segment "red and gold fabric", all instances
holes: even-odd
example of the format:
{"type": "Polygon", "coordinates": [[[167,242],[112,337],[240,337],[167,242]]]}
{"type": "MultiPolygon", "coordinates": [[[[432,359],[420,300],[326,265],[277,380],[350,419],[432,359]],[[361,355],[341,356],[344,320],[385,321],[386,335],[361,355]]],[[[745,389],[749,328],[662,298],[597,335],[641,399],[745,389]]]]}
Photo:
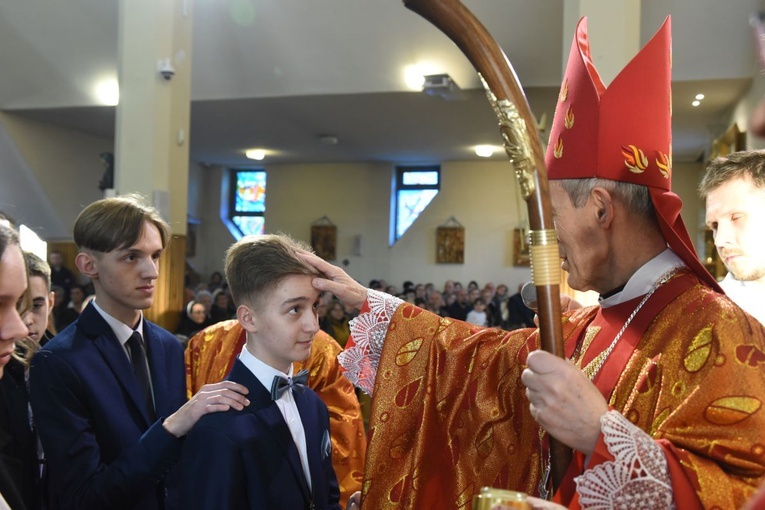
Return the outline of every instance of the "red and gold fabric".
{"type": "MultiPolygon", "coordinates": [[[[341,491],[341,506],[345,506],[350,495],[361,489],[366,451],[366,439],[360,407],[353,386],[343,374],[336,357],[342,350],[336,341],[323,331],[319,331],[314,338],[310,356],[305,362],[292,364],[295,373],[304,368],[309,370],[308,386],[315,391],[328,408],[333,452],[333,465],[341,491]]],[[[205,384],[218,382],[224,379],[245,344],[246,337],[244,329],[235,319],[218,323],[200,332],[190,340],[185,354],[187,387],[189,397],[198,391],[205,384]]]]}
{"type": "MultiPolygon", "coordinates": [[[[603,508],[618,507],[618,499],[651,494],[661,502],[661,483],[669,486],[663,494],[679,508],[739,508],[765,477],[765,411],[762,407],[765,390],[765,329],[725,297],[709,289],[690,271],[684,268],[655,292],[644,307],[646,319],[637,316],[631,324],[640,332],[624,335],[626,348],[614,349],[594,378],[613,410],[605,416],[600,441],[588,464],[577,454],[557,498],[568,507],[583,508],[609,501],[603,508]]],[[[340,359],[353,379],[357,368],[374,380],[368,455],[363,494],[363,508],[439,508],[470,509],[472,496],[484,485],[536,494],[542,470],[540,429],[531,417],[520,375],[529,352],[539,347],[537,333],[527,329],[508,333],[439,317],[409,304],[392,301],[372,292],[363,312],[389,320],[377,364],[364,362],[350,350],[359,342],[370,356],[379,331],[364,340],[354,324],[354,336],[340,359]],[[388,301],[382,314],[376,300],[388,301]]],[[[614,337],[634,308],[629,302],[619,309],[584,308],[564,317],[563,329],[567,353],[585,372],[614,337]]],[[[669,507],[658,502],[653,508],[669,507]]]]}

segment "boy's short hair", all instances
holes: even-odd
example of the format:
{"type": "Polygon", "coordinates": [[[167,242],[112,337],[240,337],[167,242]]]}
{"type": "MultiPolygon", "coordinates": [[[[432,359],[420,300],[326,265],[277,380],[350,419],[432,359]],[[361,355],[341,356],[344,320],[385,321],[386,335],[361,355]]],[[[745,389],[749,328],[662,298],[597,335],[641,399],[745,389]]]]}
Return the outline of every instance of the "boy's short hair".
{"type": "Polygon", "coordinates": [[[284,278],[294,275],[319,275],[318,271],[307,263],[297,254],[297,249],[313,253],[309,246],[284,234],[273,235],[248,236],[235,243],[227,250],[225,262],[225,274],[234,300],[237,306],[245,303],[256,308],[260,299],[270,293],[284,278]]]}
{"type": "Polygon", "coordinates": [[[38,277],[43,278],[46,282],[48,291],[51,291],[51,270],[49,264],[44,260],[32,252],[24,252],[24,256],[29,277],[38,277]]]}
{"type": "Polygon", "coordinates": [[[105,253],[132,246],[137,242],[142,231],[144,223],[148,222],[156,226],[160,234],[163,248],[167,246],[170,236],[170,228],[154,207],[145,204],[143,198],[137,194],[129,194],[122,196],[102,199],[88,205],[77,217],[74,227],[74,240],[79,248],[105,253]]]}

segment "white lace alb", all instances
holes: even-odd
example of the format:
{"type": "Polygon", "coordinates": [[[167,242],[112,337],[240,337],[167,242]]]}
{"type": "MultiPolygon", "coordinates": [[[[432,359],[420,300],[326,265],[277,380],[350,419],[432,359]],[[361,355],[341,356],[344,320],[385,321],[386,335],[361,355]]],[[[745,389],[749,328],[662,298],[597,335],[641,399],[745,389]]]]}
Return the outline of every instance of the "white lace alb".
{"type": "Polygon", "coordinates": [[[390,321],[396,310],[404,301],[386,293],[367,289],[367,301],[370,311],[361,314],[350,321],[351,336],[355,344],[338,355],[338,361],[345,370],[345,376],[355,385],[371,396],[373,392],[375,379],[384,342],[390,321]]]}
{"type": "Polygon", "coordinates": [[[633,424],[617,411],[612,410],[601,417],[601,428],[608,451],[615,457],[615,461],[609,461],[587,470],[575,479],[581,507],[585,509],[641,509],[662,510],[675,508],[667,461],[663,451],[651,436],[633,424]]]}

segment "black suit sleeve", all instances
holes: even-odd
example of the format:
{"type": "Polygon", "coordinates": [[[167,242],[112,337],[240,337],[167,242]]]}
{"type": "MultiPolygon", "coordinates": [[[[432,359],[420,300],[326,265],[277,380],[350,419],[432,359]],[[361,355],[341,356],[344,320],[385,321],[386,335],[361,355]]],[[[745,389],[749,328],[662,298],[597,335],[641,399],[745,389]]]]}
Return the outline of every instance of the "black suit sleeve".
{"type": "MultiPolygon", "coordinates": [[[[103,464],[99,442],[92,426],[92,416],[96,411],[90,409],[81,380],[66,360],[52,352],[43,350],[33,360],[30,378],[30,398],[40,437],[50,469],[51,483],[51,497],[55,497],[61,508],[92,509],[131,509],[148,495],[156,490],[157,485],[178,459],[182,443],[163,428],[160,421],[155,422],[132,447],[126,449],[109,465],[103,464]]],[[[108,408],[97,412],[108,413],[108,408]]]]}

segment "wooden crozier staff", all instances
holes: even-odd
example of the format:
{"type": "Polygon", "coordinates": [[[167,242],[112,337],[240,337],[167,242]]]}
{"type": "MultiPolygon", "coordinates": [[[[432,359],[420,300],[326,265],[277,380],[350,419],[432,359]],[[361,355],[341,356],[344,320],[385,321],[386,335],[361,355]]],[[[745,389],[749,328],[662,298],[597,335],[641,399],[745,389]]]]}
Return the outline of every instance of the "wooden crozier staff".
{"type": "MultiPolygon", "coordinates": [[[[465,6],[456,0],[404,0],[405,6],[425,18],[452,39],[472,63],[486,87],[489,100],[497,114],[506,152],[515,170],[523,198],[527,203],[531,229],[529,233],[532,279],[537,291],[541,346],[546,351],[564,358],[559,288],[561,271],[556,233],[554,229],[543,150],[536,128],[536,123],[512,66],[502,50],[486,29],[465,6]]],[[[558,488],[571,460],[571,450],[550,436],[551,472],[554,490],[558,488]]]]}

